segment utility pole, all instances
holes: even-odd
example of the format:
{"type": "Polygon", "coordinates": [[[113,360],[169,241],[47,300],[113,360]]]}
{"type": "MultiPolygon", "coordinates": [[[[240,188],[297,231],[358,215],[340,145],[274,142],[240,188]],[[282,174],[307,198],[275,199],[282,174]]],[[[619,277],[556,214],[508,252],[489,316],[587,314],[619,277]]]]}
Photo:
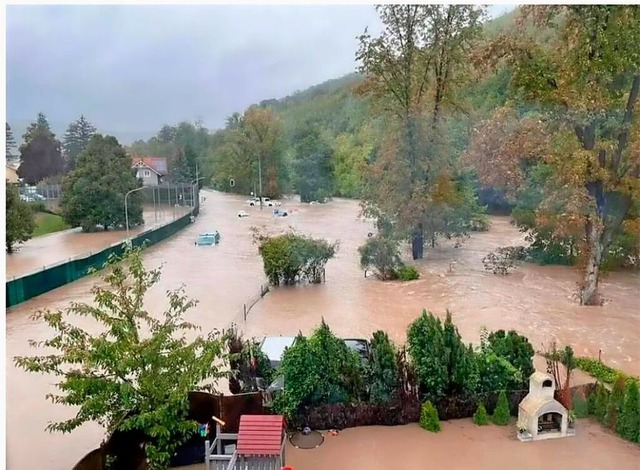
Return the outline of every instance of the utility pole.
{"type": "Polygon", "coordinates": [[[258,158],[259,180],[259,192],[260,206],[260,210],[263,210],[263,202],[262,183],[262,179],[261,162],[261,158],[260,154],[258,158]]]}

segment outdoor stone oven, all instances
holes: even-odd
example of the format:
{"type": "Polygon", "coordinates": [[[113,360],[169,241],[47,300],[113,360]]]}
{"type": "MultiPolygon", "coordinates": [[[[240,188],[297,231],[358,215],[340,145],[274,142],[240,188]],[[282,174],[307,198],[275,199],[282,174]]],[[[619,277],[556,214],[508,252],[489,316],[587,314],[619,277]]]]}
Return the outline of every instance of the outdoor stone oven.
{"type": "Polygon", "coordinates": [[[555,385],[553,377],[547,373],[535,372],[529,378],[529,392],[519,405],[518,424],[518,437],[521,441],[540,440],[574,435],[568,431],[568,410],[560,403],[554,399],[555,385]]]}

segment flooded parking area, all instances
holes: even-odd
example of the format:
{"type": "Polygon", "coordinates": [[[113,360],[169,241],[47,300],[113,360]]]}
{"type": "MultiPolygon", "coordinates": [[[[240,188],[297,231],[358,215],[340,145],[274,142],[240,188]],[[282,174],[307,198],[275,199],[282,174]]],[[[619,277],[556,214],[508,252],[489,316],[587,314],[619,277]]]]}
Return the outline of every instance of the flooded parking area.
{"type": "MultiPolygon", "coordinates": [[[[364,275],[359,266],[357,249],[365,240],[374,223],[359,218],[358,201],[336,199],[325,205],[300,204],[296,199],[282,199],[282,207],[291,211],[289,217],[274,217],[271,208],[248,207],[246,197],[203,191],[206,198],[197,221],[164,242],[147,249],[144,260],[150,268],[164,264],[162,277],[144,303],[149,312],[162,312],[167,305],[165,291],[185,285],[187,294],[200,302],[186,317],[206,331],[236,323],[250,336],[308,333],[324,318],[338,335],[366,337],[379,328],[387,331],[396,342],[404,341],[406,329],[424,307],[443,317],[448,308],[465,341],[477,342],[481,325],[491,330],[513,328],[528,336],[536,349],[553,340],[573,346],[577,354],[597,356],[600,349],[604,361],[631,374],[640,374],[640,276],[630,273],[613,273],[602,282],[602,291],[608,302],[602,307],[579,307],[572,298],[579,276],[573,268],[524,265],[508,276],[497,276],[485,271],[480,259],[500,246],[521,244],[523,236],[504,217],[493,217],[489,232],[475,233],[459,248],[445,240],[417,264],[422,276],[418,281],[383,283],[364,275]],[[253,226],[274,232],[293,228],[302,233],[341,243],[336,257],[326,265],[326,284],[274,289],[252,308],[245,323],[242,317],[242,304],[258,294],[264,279],[261,260],[250,231],[253,226]],[[194,246],[197,234],[217,230],[222,234],[219,246],[194,246]],[[248,211],[249,217],[237,217],[238,210],[248,211]]],[[[29,318],[33,311],[44,308],[63,309],[72,301],[92,301],[89,290],[98,278],[93,275],[7,310],[7,466],[12,469],[40,468],[67,470],[86,453],[99,445],[105,433],[93,423],[66,435],[45,432],[47,422],[69,418],[74,411],[46,402],[44,394],[55,391],[54,379],[14,368],[13,356],[32,354],[27,341],[47,338],[47,327],[29,318]]],[[[326,454],[296,467],[295,450],[290,453],[293,468],[390,468],[413,468],[417,467],[359,466],[374,454],[362,447],[370,444],[395,449],[406,441],[407,447],[389,454],[397,456],[416,451],[426,463],[421,438],[434,442],[434,454],[449,438],[449,447],[461,435],[477,436],[467,427],[433,437],[424,433],[411,437],[411,426],[395,428],[363,428],[347,430],[317,450],[326,454]],[[335,456],[331,466],[314,466],[329,461],[335,456]],[[353,433],[355,441],[347,445],[353,433]]],[[[535,451],[523,443],[518,449],[517,468],[542,468],[533,463],[564,461],[558,455],[570,441],[581,442],[590,456],[588,446],[615,454],[618,444],[595,447],[589,439],[624,444],[619,438],[598,436],[596,426],[587,428],[583,442],[580,437],[556,441],[548,451],[535,451]]],[[[635,454],[619,450],[619,460],[592,460],[600,466],[582,467],[564,463],[564,468],[630,468],[618,463],[635,454]]],[[[446,466],[447,460],[434,460],[434,467],[446,466]]],[[[498,428],[485,432],[490,440],[498,428]]],[[[458,439],[456,447],[470,445],[458,439]]],[[[511,465],[479,468],[515,468],[511,465]]]]}

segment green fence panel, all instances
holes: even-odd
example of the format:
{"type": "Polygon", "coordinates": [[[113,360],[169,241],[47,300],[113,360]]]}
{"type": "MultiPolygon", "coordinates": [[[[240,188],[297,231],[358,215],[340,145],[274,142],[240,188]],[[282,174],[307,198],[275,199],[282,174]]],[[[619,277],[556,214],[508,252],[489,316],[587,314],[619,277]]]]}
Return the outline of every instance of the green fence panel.
{"type": "MultiPolygon", "coordinates": [[[[10,307],[79,279],[89,274],[92,269],[103,269],[111,254],[121,256],[124,251],[123,245],[118,244],[107,248],[99,252],[80,258],[73,259],[6,282],[6,308],[10,307]]],[[[157,229],[138,235],[131,240],[133,246],[139,247],[143,245],[150,246],[163,240],[173,235],[190,223],[191,213],[157,229]]]]}

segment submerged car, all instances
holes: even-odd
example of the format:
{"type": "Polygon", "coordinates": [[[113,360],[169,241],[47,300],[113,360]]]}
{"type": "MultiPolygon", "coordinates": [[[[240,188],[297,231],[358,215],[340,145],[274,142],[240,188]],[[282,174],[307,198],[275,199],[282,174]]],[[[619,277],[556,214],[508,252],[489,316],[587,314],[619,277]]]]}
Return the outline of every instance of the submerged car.
{"type": "MultiPolygon", "coordinates": [[[[277,206],[281,205],[281,203],[277,201],[272,200],[268,197],[263,197],[262,199],[262,203],[264,206],[271,207],[277,206]]],[[[248,202],[250,206],[256,206],[260,205],[260,198],[255,197],[251,199],[248,202]]]]}
{"type": "Polygon", "coordinates": [[[237,216],[240,218],[249,217],[250,214],[247,212],[243,210],[239,210],[241,211],[238,211],[237,216]]]}
{"type": "Polygon", "coordinates": [[[277,208],[273,210],[273,215],[276,217],[287,217],[289,214],[287,210],[285,209],[281,209],[277,208]]]}
{"type": "Polygon", "coordinates": [[[208,246],[218,244],[220,240],[220,235],[218,231],[213,232],[207,232],[199,235],[196,240],[195,243],[196,246],[208,246]]]}

